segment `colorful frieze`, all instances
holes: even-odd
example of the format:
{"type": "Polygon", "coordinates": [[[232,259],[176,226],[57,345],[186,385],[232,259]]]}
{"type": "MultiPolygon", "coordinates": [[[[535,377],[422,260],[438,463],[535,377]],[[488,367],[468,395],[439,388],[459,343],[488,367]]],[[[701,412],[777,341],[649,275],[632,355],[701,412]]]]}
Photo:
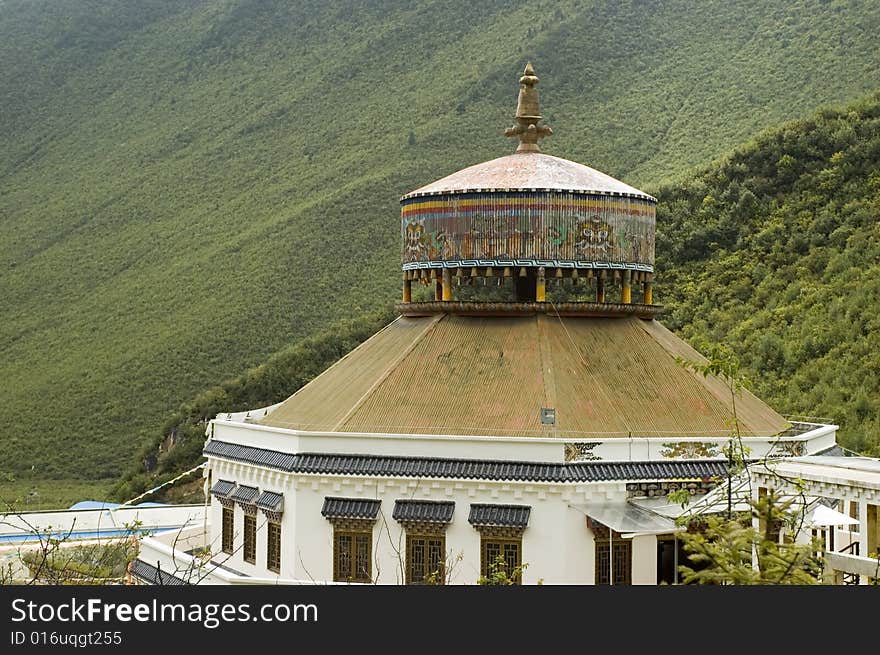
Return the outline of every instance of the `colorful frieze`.
{"type": "Polygon", "coordinates": [[[568,262],[596,262],[630,264],[637,268],[654,270],[655,204],[651,200],[630,197],[602,196],[549,191],[522,193],[474,193],[425,198],[414,198],[403,201],[401,209],[403,247],[402,263],[459,260],[548,260],[568,262]]]}
{"type": "Polygon", "coordinates": [[[602,458],[592,451],[602,442],[582,442],[580,443],[564,443],[564,456],[565,462],[573,462],[601,460],[602,458]]]}
{"type": "Polygon", "coordinates": [[[721,456],[720,448],[718,444],[710,442],[688,441],[676,442],[664,443],[660,452],[661,457],[669,458],[696,459],[709,458],[713,458],[721,456]]]}
{"type": "Polygon", "coordinates": [[[774,444],[769,454],[770,457],[794,457],[806,455],[806,441],[779,441],[774,444]]]}

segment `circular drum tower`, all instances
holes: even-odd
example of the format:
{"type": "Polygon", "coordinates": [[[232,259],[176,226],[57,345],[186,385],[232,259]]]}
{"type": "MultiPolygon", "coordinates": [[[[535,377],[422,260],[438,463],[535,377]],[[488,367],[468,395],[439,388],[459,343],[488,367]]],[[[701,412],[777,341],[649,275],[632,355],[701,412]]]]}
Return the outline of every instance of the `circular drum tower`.
{"type": "Polygon", "coordinates": [[[479,278],[512,278],[512,298],[510,303],[487,303],[497,310],[514,313],[545,310],[547,278],[577,285],[589,285],[591,303],[555,303],[556,312],[597,315],[622,314],[653,316],[660,308],[652,304],[656,198],[587,166],[540,152],[538,140],[553,133],[550,127],[541,124],[536,72],[529,63],[522,74],[514,126],[506,130],[506,135],[519,138],[516,153],[471,166],[411,192],[401,198],[403,301],[399,311],[408,315],[433,312],[479,310],[475,304],[455,302],[454,284],[468,284],[479,278]],[[412,303],[411,281],[435,285],[434,302],[412,303]],[[633,285],[641,291],[633,304],[633,285]]]}

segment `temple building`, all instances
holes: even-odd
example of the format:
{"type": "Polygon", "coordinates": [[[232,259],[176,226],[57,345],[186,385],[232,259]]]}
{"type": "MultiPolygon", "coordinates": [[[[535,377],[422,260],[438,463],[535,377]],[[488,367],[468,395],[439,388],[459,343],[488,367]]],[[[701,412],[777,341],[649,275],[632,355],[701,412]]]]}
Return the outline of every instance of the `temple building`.
{"type": "Polygon", "coordinates": [[[523,584],[653,584],[676,581],[675,564],[681,556],[676,523],[665,494],[680,487],[701,498],[728,475],[724,450],[738,434],[755,459],[837,453],[835,424],[787,420],[745,389],[734,394],[725,381],[694,370],[707,360],[656,320],[663,310],[653,295],[656,198],[585,165],[540,152],[540,142],[553,131],[542,123],[535,72],[530,63],[522,73],[514,125],[505,132],[518,143],[515,153],[468,167],[401,197],[402,287],[399,317],[281,403],[249,412],[218,415],[207,428],[206,459],[207,522],[174,536],[145,539],[133,573],[147,583],[471,583],[500,572],[523,584]]]}

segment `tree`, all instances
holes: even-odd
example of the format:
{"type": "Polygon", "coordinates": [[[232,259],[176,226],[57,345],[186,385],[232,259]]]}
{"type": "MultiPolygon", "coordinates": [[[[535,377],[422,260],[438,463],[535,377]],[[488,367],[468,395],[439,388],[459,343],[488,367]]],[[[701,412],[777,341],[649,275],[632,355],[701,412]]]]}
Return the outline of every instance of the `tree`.
{"type": "Polygon", "coordinates": [[[13,561],[7,562],[0,570],[0,585],[21,584],[25,585],[48,584],[121,584],[125,581],[128,564],[137,556],[141,532],[141,522],[125,524],[123,534],[116,537],[80,542],[73,538],[76,521],[66,530],[58,530],[51,527],[39,528],[29,522],[27,516],[16,511],[10,507],[0,518],[0,525],[7,524],[19,528],[24,525],[23,542],[15,551],[13,561]]]}
{"type": "MultiPolygon", "coordinates": [[[[732,435],[725,450],[727,461],[726,513],[724,517],[712,514],[680,517],[680,522],[688,526],[688,531],[682,535],[685,550],[694,566],[679,565],[684,583],[713,584],[818,584],[822,579],[821,543],[815,538],[806,544],[789,541],[779,543],[780,534],[786,526],[795,537],[805,524],[807,505],[802,483],[774,473],[794,489],[801,502],[798,508],[794,507],[794,498],[783,498],[773,489],[753,500],[749,471],[748,450],[743,444],[735,401],[744,387],[739,361],[729,348],[717,344],[707,347],[708,357],[704,364],[678,359],[679,363],[705,376],[713,375],[725,383],[731,395],[732,435]],[[733,480],[736,476],[744,479],[748,487],[748,512],[734,512],[733,480]]],[[[689,501],[687,490],[678,490],[666,496],[673,502],[681,503],[683,510],[689,501]]]]}
{"type": "Polygon", "coordinates": [[[509,570],[508,564],[503,556],[499,554],[494,561],[488,564],[488,568],[487,575],[478,577],[477,585],[496,586],[518,585],[521,583],[522,573],[529,565],[526,563],[521,564],[509,570]]]}
{"type": "Polygon", "coordinates": [[[822,546],[815,538],[809,544],[777,542],[781,525],[799,522],[799,514],[791,509],[793,500],[783,500],[773,491],[750,503],[752,510],[739,517],[728,518],[712,515],[699,518],[697,528],[681,535],[685,550],[694,566],[679,565],[683,583],[735,585],[812,585],[822,581],[823,563],[817,555],[822,546]],[[761,528],[755,529],[752,524],[752,518],[757,519],[761,528]]]}

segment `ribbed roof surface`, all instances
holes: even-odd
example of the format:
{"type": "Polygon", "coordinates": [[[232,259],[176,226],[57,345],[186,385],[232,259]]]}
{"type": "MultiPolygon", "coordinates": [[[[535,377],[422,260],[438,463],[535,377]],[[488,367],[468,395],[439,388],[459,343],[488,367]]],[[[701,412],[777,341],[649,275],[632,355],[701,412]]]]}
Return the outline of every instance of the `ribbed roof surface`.
{"type": "Polygon", "coordinates": [[[182,586],[191,584],[183,579],[169,573],[163,571],[139,559],[136,559],[131,562],[130,571],[133,575],[152,585],[163,586],[182,586]]]}
{"type": "Polygon", "coordinates": [[[396,520],[402,522],[443,523],[450,523],[454,513],[455,503],[451,501],[398,500],[396,500],[392,516],[396,520]]]}
{"type": "Polygon", "coordinates": [[[384,456],[316,454],[293,454],[231,443],[213,439],[208,441],[203,451],[205,455],[233,461],[244,462],[294,473],[332,475],[505,480],[543,482],[576,482],[686,480],[704,480],[726,475],[727,465],[725,460],[676,460],[629,462],[581,462],[569,464],[384,456]]]}
{"type": "Polygon", "coordinates": [[[218,480],[212,487],[210,491],[211,494],[225,498],[234,490],[236,485],[233,482],[224,480],[218,480]]]}
{"type": "Polygon", "coordinates": [[[418,196],[479,191],[538,190],[561,190],[588,193],[622,195],[657,200],[651,196],[604,173],[579,163],[545,154],[531,152],[512,154],[470,166],[404,195],[401,200],[418,196]]]}
{"type": "Polygon", "coordinates": [[[255,503],[257,507],[270,511],[281,511],[283,504],[283,495],[279,493],[267,491],[264,491],[257,499],[255,503]]]}
{"type": "Polygon", "coordinates": [[[472,525],[481,526],[518,527],[523,528],[527,527],[530,514],[530,506],[483,504],[472,504],[470,510],[469,521],[472,525]]]}
{"type": "Polygon", "coordinates": [[[321,511],[322,517],[331,518],[365,519],[372,520],[377,518],[380,505],[380,500],[352,498],[326,497],[321,511]]]}
{"type": "MultiPolygon", "coordinates": [[[[408,434],[434,434],[578,438],[728,436],[731,432],[732,406],[729,392],[723,381],[704,377],[677,363],[676,356],[695,361],[706,361],[695,351],[655,321],[632,318],[556,317],[548,314],[514,317],[491,317],[443,315],[397,319],[291,396],[258,423],[302,430],[408,434]],[[555,408],[556,426],[541,426],[541,408],[555,408]]],[[[735,403],[743,436],[770,436],[790,427],[787,421],[749,392],[743,391],[735,403]]]]}
{"type": "Polygon", "coordinates": [[[229,498],[235,501],[246,504],[254,504],[259,492],[258,488],[244,485],[239,485],[229,498]]]}

